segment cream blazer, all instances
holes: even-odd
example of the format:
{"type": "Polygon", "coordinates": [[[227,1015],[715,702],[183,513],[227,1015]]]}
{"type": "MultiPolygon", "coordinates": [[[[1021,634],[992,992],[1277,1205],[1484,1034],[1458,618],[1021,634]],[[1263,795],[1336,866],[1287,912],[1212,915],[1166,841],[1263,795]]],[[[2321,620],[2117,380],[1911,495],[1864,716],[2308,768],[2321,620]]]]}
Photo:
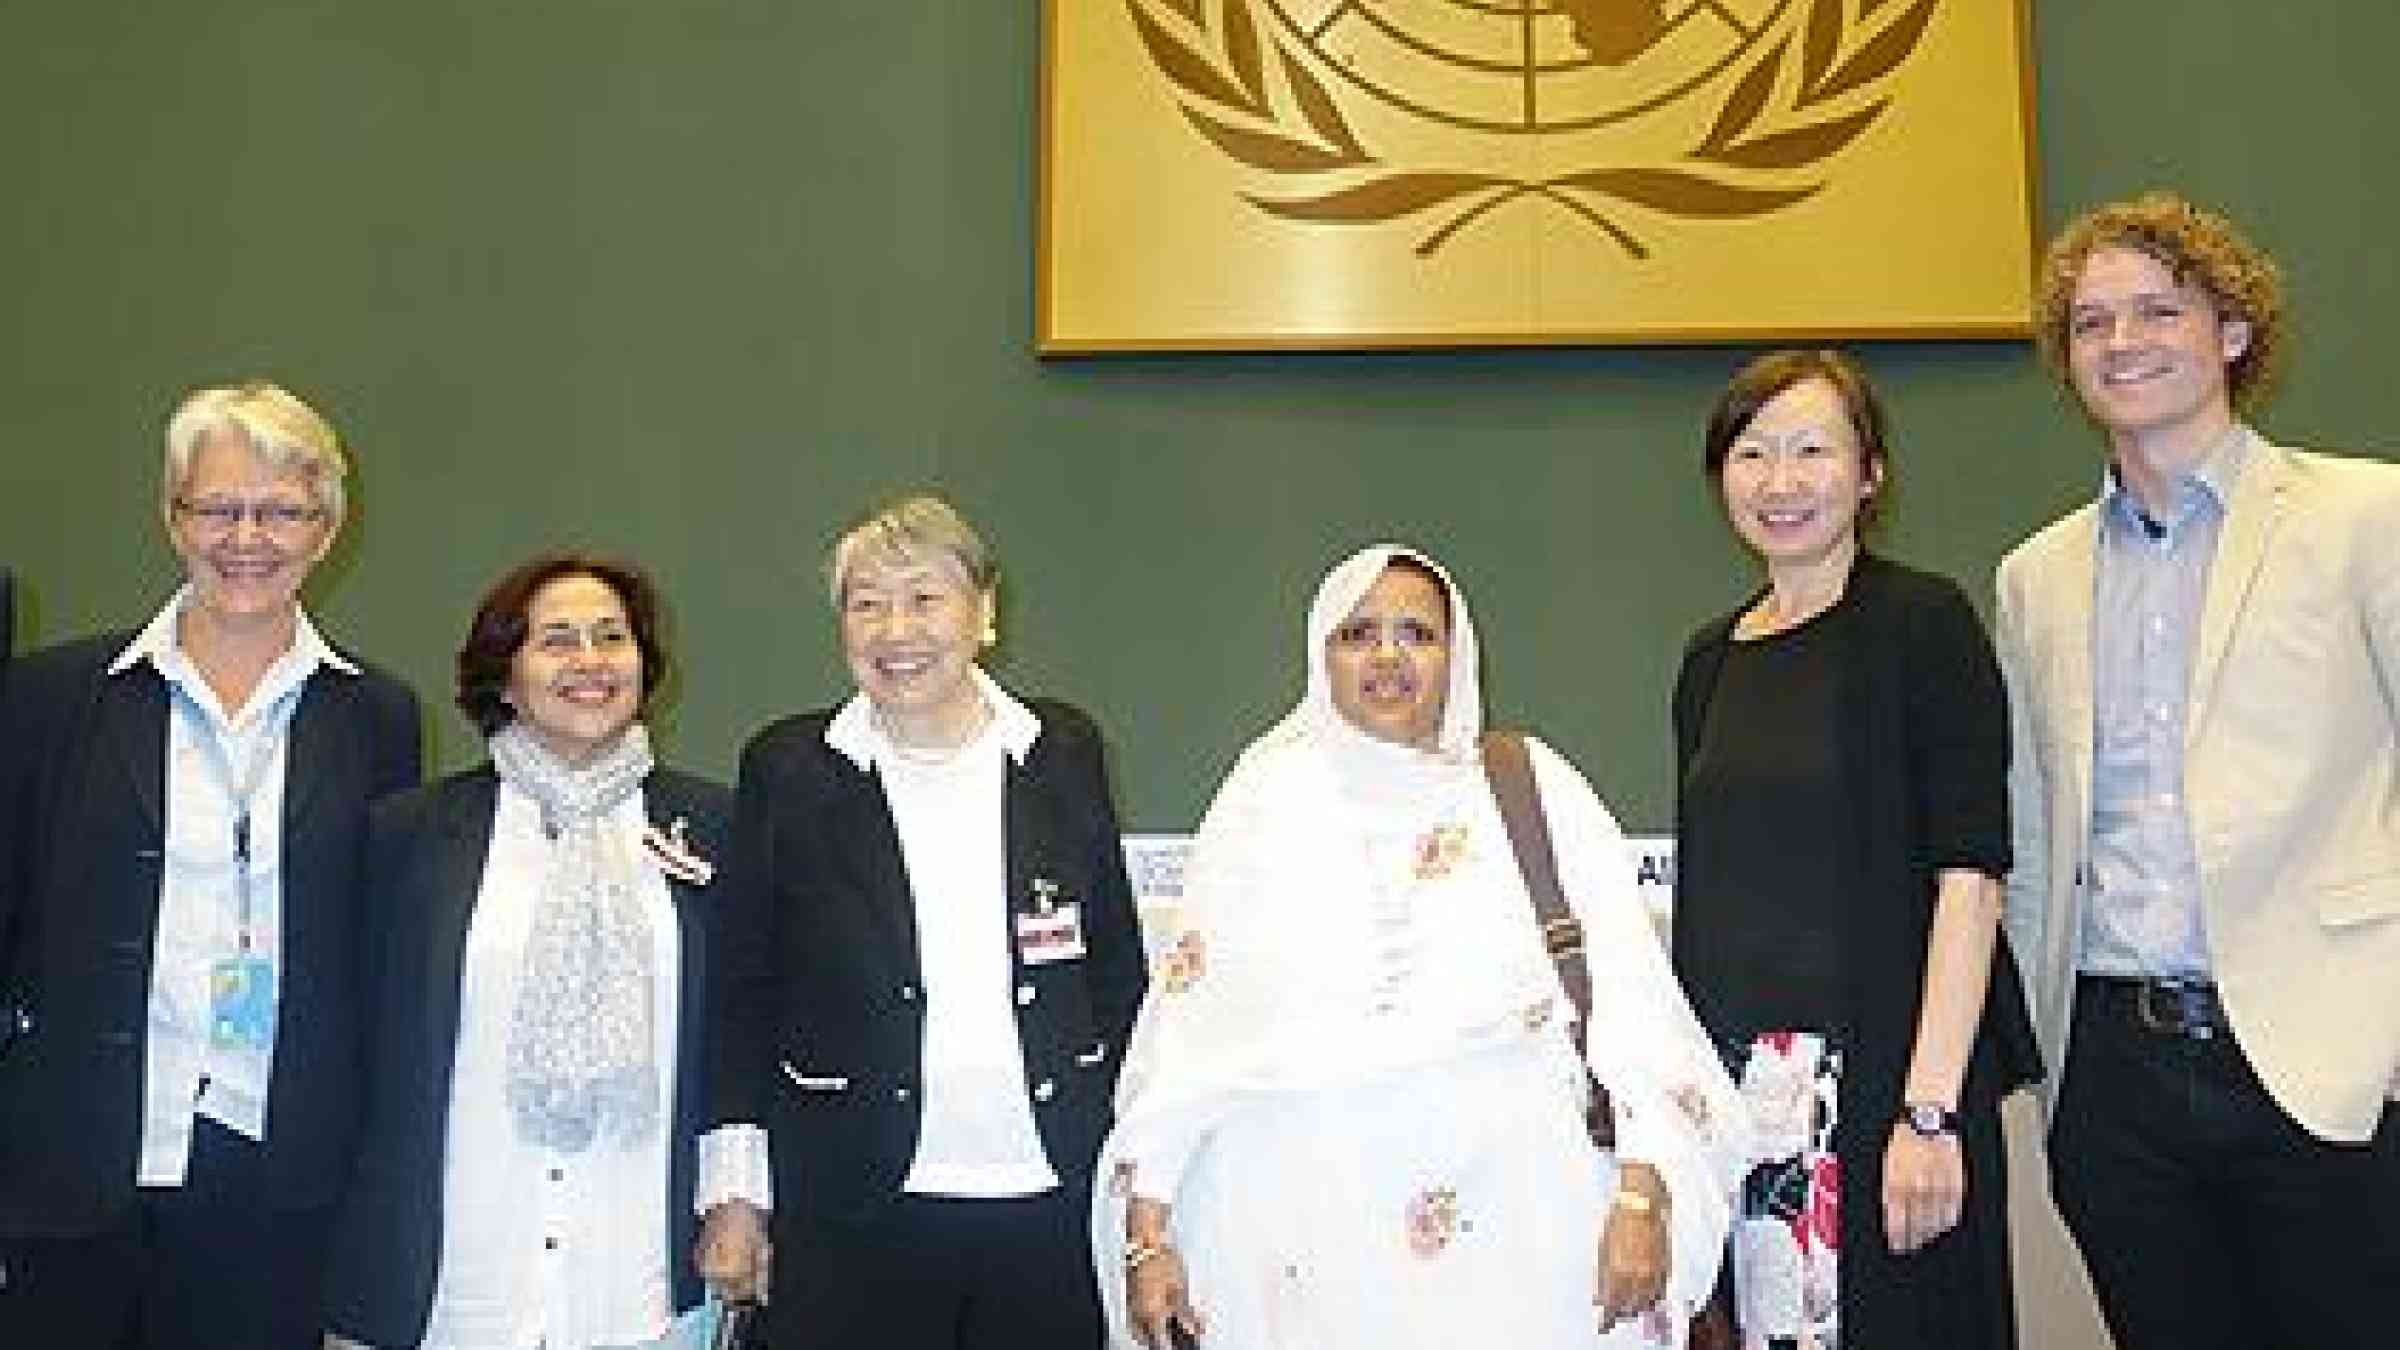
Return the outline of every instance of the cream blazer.
{"type": "MultiPolygon", "coordinates": [[[[2206,940],[2224,1009],[2252,1067],[2281,1108],[2317,1137],[2338,1142],[2366,1141],[2400,1081],[2400,465],[2287,450],[2260,441],[2233,490],[2206,590],[2189,696],[2184,794],[2197,853],[2206,940]]],[[[1995,643],[2012,702],[2011,803],[2015,869],[2007,881],[2008,924],[2049,1075],[2042,1092],[2050,1106],[2064,1077],[2088,874],[2094,722],[2094,601],[2100,508],[2089,503],[2020,544],[1998,566],[1995,643]]]]}

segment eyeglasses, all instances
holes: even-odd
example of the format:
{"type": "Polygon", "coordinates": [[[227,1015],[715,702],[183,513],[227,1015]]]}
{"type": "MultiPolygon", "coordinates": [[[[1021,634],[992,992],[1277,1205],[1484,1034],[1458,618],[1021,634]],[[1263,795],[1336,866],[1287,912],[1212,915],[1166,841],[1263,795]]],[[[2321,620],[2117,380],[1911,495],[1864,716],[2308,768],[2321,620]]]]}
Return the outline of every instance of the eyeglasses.
{"type": "Polygon", "coordinates": [[[262,531],[274,534],[291,534],[323,520],[327,513],[323,507],[276,501],[247,502],[215,499],[199,501],[177,498],[172,505],[179,515],[211,533],[232,533],[246,519],[262,531]]]}

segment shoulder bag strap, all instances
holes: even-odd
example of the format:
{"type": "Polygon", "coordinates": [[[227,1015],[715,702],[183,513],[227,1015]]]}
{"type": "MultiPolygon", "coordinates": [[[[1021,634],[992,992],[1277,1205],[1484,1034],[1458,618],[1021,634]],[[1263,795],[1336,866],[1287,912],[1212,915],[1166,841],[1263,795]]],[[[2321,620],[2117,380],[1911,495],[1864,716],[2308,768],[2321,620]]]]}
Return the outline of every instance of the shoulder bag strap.
{"type": "MultiPolygon", "coordinates": [[[[1481,741],[1483,766],[1524,880],[1544,946],[1573,1005],[1575,1029],[1572,1039],[1579,1050],[1590,1031],[1591,984],[1582,928],[1568,907],[1558,876],[1551,835],[1536,787],[1529,751],[1521,734],[1492,730],[1481,741]]],[[[1605,1148],[1613,1145],[1613,1117],[1605,1088],[1593,1080],[1587,1124],[1596,1143],[1605,1148]]]]}

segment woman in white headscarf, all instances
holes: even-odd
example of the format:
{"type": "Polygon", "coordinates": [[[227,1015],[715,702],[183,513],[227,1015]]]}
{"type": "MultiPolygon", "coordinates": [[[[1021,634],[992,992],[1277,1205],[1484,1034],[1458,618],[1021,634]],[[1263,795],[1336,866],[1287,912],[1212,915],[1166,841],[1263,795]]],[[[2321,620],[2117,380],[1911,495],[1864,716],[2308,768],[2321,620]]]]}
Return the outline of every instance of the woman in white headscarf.
{"type": "Polygon", "coordinates": [[[1712,1286],[1741,1150],[1742,1108],[1676,985],[1639,899],[1619,828],[1574,767],[1536,741],[1527,744],[1567,906],[1582,928],[1593,999],[1588,1054],[1579,1062],[1566,997],[1482,762],[1476,638],[1462,595],[1437,563],[1410,550],[1378,545],[1348,558],[1322,583],[1307,620],[1307,693],[1293,713],[1248,748],[1222,785],[1199,831],[1180,918],[1167,939],[1119,1087],[1119,1119],[1103,1155],[1094,1244],[1116,1344],[1163,1349],[1190,1341],[1221,1348],[1681,1345],[1682,1321],[1712,1286]],[[1587,1067],[1612,1104],[1616,1150],[1598,1149],[1586,1130],[1587,1067]]]}

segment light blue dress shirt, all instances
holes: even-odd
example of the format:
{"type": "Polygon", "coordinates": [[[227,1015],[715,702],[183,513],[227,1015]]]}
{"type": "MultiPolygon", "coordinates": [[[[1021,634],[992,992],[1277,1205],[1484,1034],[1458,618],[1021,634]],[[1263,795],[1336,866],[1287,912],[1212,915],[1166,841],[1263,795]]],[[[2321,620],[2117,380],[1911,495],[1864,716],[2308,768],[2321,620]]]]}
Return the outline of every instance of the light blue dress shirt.
{"type": "Polygon", "coordinates": [[[2232,485],[2256,456],[2253,431],[2238,425],[2173,486],[2173,501],[2164,518],[2150,516],[2112,469],[2102,491],[2094,639],[2095,679],[2090,876],[2092,890],[2081,933],[2081,970],[2094,974],[2208,979],[2211,970],[2200,900],[2197,856],[2184,791],[2185,743],[2191,676],[2206,592],[2232,485]]]}

